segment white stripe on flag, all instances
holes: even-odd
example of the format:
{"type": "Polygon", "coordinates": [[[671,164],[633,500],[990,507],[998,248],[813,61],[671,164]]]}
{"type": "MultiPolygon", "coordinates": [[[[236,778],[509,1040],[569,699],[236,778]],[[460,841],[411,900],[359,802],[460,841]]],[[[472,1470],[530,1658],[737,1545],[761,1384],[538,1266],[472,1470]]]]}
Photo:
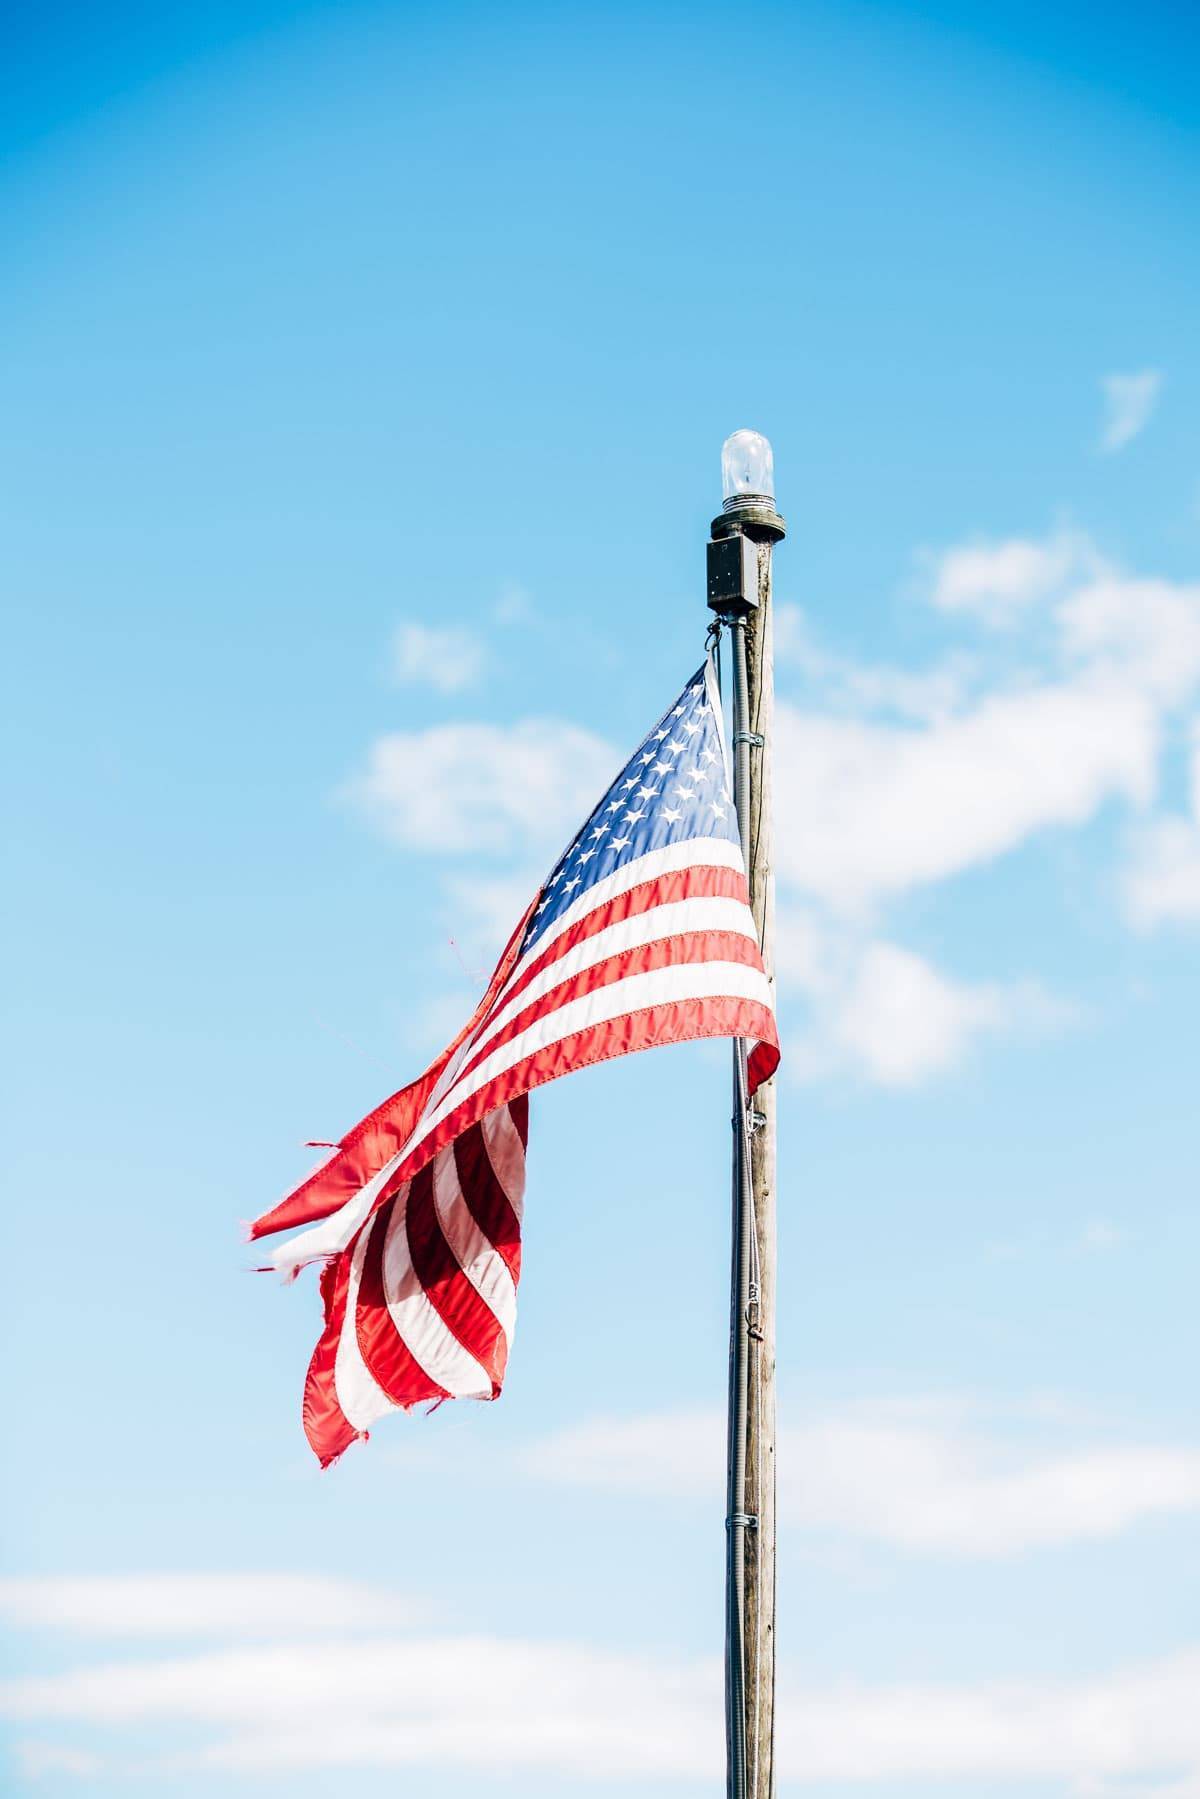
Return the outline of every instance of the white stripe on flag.
{"type": "Polygon", "coordinates": [[[516,1292],[507,1266],[499,1252],[476,1221],[464,1198],[453,1145],[436,1158],[434,1166],[434,1203],[443,1234],[463,1273],[497,1320],[511,1345],[516,1319],[516,1292]]]}
{"type": "MultiPolygon", "coordinates": [[[[492,1382],[479,1363],[453,1335],[426,1294],[410,1259],[405,1211],[397,1210],[389,1222],[383,1253],[383,1287],[389,1315],[405,1347],[433,1382],[455,1397],[492,1398],[492,1382]]],[[[436,1188],[440,1165],[454,1154],[448,1147],[435,1158],[433,1176],[436,1188]]]]}
{"type": "MultiPolygon", "coordinates": [[[[334,1388],[338,1403],[351,1426],[357,1430],[364,1430],[386,1413],[397,1409],[375,1381],[363,1360],[358,1342],[356,1321],[358,1296],[369,1231],[363,1231],[353,1253],[347,1288],[346,1309],[338,1341],[334,1372],[334,1388]]],[[[402,1214],[407,1187],[401,1189],[396,1201],[397,1208],[402,1214]]]]}
{"type": "Polygon", "coordinates": [[[413,1147],[434,1131],[442,1119],[509,1067],[573,1034],[626,1014],[662,1004],[725,997],[747,1000],[774,1010],[770,984],[761,970],[746,964],[713,961],[675,965],[626,977],[565,1004],[537,1020],[489,1056],[453,1087],[415,1133],[413,1147]]]}
{"type": "Polygon", "coordinates": [[[520,977],[524,968],[560,936],[598,907],[644,883],[690,867],[726,867],[745,874],[740,844],[725,838],[691,838],[654,850],[618,868],[589,888],[547,928],[514,967],[496,1003],[520,977]]]}
{"type": "Polygon", "coordinates": [[[526,1160],[525,1147],[507,1105],[502,1105],[485,1115],[481,1122],[485,1145],[494,1174],[520,1223],[523,1216],[523,1204],[526,1176],[526,1160]]]}
{"type": "Polygon", "coordinates": [[[506,1027],[512,1018],[566,980],[617,954],[664,938],[708,931],[742,935],[752,942],[757,942],[753,918],[748,906],[739,899],[704,897],[666,903],[611,925],[586,938],[532,979],[502,1010],[493,1014],[477,1035],[476,1048],[506,1027]]]}
{"type": "MultiPolygon", "coordinates": [[[[692,838],[651,851],[618,868],[586,890],[578,899],[545,930],[514,966],[484,1019],[449,1061],[430,1094],[429,1105],[436,1106],[473,1053],[492,1016],[524,972],[558,938],[599,907],[642,884],[691,867],[726,867],[745,875],[740,845],[725,838],[692,838]]],[[[416,1139],[415,1133],[401,1156],[416,1139]]]]}

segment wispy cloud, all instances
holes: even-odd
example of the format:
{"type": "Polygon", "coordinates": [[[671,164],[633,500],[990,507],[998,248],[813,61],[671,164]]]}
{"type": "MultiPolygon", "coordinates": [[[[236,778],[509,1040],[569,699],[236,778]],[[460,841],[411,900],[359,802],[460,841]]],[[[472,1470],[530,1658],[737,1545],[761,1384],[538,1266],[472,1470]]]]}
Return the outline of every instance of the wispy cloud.
{"type": "Polygon", "coordinates": [[[867,664],[834,653],[820,642],[803,609],[793,603],[781,602],[775,611],[775,660],[784,671],[798,670],[821,693],[823,704],[831,710],[879,714],[926,723],[958,710],[968,697],[973,680],[979,672],[977,658],[957,651],[928,669],[912,671],[879,664],[867,664]]]}
{"type": "Polygon", "coordinates": [[[1105,1253],[1116,1249],[1127,1240],[1127,1232],[1121,1228],[1104,1219],[1093,1219],[1088,1222],[1083,1231],[1080,1242],[1083,1249],[1091,1253],[1105,1253]]]}
{"type": "MultiPolygon", "coordinates": [[[[1149,1518],[1200,1512],[1200,1450],[1179,1446],[1101,1443],[1048,1452],[1041,1440],[991,1434],[973,1417],[892,1404],[851,1407],[782,1429],[779,1452],[780,1508],[794,1526],[824,1535],[854,1537],[925,1555],[977,1558],[1003,1557],[1053,1545],[1110,1538],[1149,1518]]],[[[723,1467],[722,1420],[717,1412],[685,1411],[585,1422],[544,1441],[529,1452],[528,1470],[543,1479],[613,1490],[699,1497],[718,1493],[723,1467]]]]}
{"type": "MultiPolygon", "coordinates": [[[[573,1643],[478,1637],[313,1645],[120,1664],[9,1682],[0,1692],[0,1709],[26,1727],[104,1731],[100,1751],[27,1739],[19,1748],[26,1768],[90,1778],[112,1771],[164,1779],[192,1770],[266,1774],[299,1769],[426,1768],[555,1774],[561,1779],[718,1778],[722,1757],[720,1671],[717,1662],[604,1652],[573,1643]],[[160,1739],[179,1726],[185,1743],[163,1752],[160,1739]],[[216,1734],[196,1745],[197,1725],[216,1734]]],[[[1077,1680],[801,1685],[784,1677],[778,1692],[781,1779],[835,1782],[947,1778],[1067,1781],[1075,1793],[1168,1791],[1174,1799],[1190,1799],[1200,1778],[1200,1651],[1188,1650],[1077,1680]]]]}
{"type": "Polygon", "coordinates": [[[40,1780],[57,1775],[67,1775],[82,1779],[93,1779],[111,1770],[111,1764],[106,1765],[106,1758],[92,1751],[86,1751],[63,1744],[26,1741],[15,1744],[16,1758],[22,1772],[31,1779],[40,1780]]]}
{"type": "MultiPolygon", "coordinates": [[[[1058,594],[1044,621],[1050,637],[1048,652],[1035,640],[1022,667],[977,679],[975,696],[918,724],[887,721],[866,701],[855,710],[780,701],[777,722],[778,869],[783,884],[843,914],[866,911],[889,897],[993,862],[1047,829],[1081,827],[1113,798],[1143,809],[1155,794],[1165,722],[1200,689],[1200,585],[1125,574],[1077,545],[1071,552],[1076,575],[1058,594]]],[[[1045,567],[1061,568],[1060,550],[1050,543],[1045,567]]]]}
{"type": "Polygon", "coordinates": [[[168,1573],[7,1578],[0,1581],[0,1619],[10,1626],[82,1636],[143,1638],[317,1636],[353,1631],[395,1628],[419,1615],[413,1603],[386,1588],[322,1575],[287,1573],[168,1573]]]}
{"type": "Polygon", "coordinates": [[[976,1038],[1019,1029],[1056,1027],[1069,1016],[1068,1009],[1032,984],[954,983],[917,955],[884,942],[869,944],[860,960],[853,981],[834,1014],[832,1037],[872,1078],[887,1086],[910,1086],[958,1064],[976,1038]]]}
{"type": "Polygon", "coordinates": [[[530,623],[535,615],[532,597],[520,583],[509,581],[504,584],[492,610],[492,615],[496,622],[503,626],[512,626],[530,623]]]}
{"type": "Polygon", "coordinates": [[[108,1664],[11,1682],[0,1688],[0,1711],[16,1720],[98,1725],[106,1728],[207,1724],[223,1733],[215,1742],[146,1765],[144,1771],[196,1768],[259,1771],[309,1767],[404,1766],[547,1770],[615,1779],[641,1772],[705,1775],[720,1765],[720,1664],[671,1663],[569,1643],[480,1636],[396,1639],[225,1650],[202,1656],[108,1664]]]}
{"type": "Polygon", "coordinates": [[[1042,829],[1083,824],[1110,795],[1144,804],[1154,790],[1157,744],[1156,715],[1144,695],[1115,683],[1059,682],[990,695],[972,710],[917,731],[779,705],[777,717],[778,870],[782,881],[841,910],[862,909],[889,895],[938,881],[999,858],[1042,829]]]}
{"type": "Polygon", "coordinates": [[[1120,450],[1135,438],[1147,425],[1159,398],[1163,380],[1162,372],[1153,368],[1131,373],[1111,373],[1101,378],[1104,407],[1104,416],[1100,439],[1100,449],[1108,454],[1120,450]]]}
{"type": "Polygon", "coordinates": [[[1124,889],[1127,914],[1138,929],[1148,929],[1170,923],[1190,923],[1200,921],[1200,824],[1181,818],[1158,819],[1135,836],[1133,858],[1125,876],[1124,889]]]}
{"type": "Polygon", "coordinates": [[[443,852],[527,852],[538,847],[554,850],[591,807],[618,765],[612,747],[585,729],[550,719],[528,719],[509,727],[472,723],[437,726],[423,732],[387,734],[371,745],[365,770],[348,784],[343,793],[381,833],[405,847],[443,852]]]}
{"type": "Polygon", "coordinates": [[[1149,1785],[1166,1771],[1194,1780],[1200,1769],[1200,1713],[1194,1703],[1200,1653],[1190,1650],[1153,1662],[1129,1666],[1109,1675],[1080,1680],[996,1681],[983,1684],[914,1684],[880,1687],[849,1686],[785,1696],[780,1727],[783,1768],[809,1780],[964,1779],[1060,1780],[1081,1797],[1095,1781],[1143,1777],[1149,1785]]]}
{"type": "Polygon", "coordinates": [[[418,621],[405,621],[398,626],[393,637],[392,668],[395,679],[404,684],[424,685],[444,694],[454,693],[475,685],[483,672],[487,661],[485,645],[477,634],[462,627],[433,627],[418,621]]]}
{"type": "Polygon", "coordinates": [[[981,1039],[1004,1035],[1040,1037],[1078,1023],[1079,1011],[1030,980],[1006,983],[956,981],[912,951],[789,906],[780,911],[778,972],[782,983],[805,994],[807,1017],[790,1037],[786,1068],[789,1077],[804,1081],[848,1070],[886,1087],[909,1088],[958,1067],[981,1039]]]}
{"type": "Polygon", "coordinates": [[[1134,834],[1131,858],[1125,874],[1124,895],[1127,914],[1136,928],[1146,930],[1163,924],[1200,922],[1200,721],[1195,721],[1191,731],[1190,779],[1190,815],[1166,815],[1151,821],[1134,834]]]}
{"type": "Polygon", "coordinates": [[[491,966],[525,912],[537,888],[548,872],[547,866],[531,863],[511,873],[447,877],[444,883],[447,917],[453,920],[456,933],[463,933],[473,961],[479,964],[476,972],[485,983],[491,966]]]}
{"type": "Polygon", "coordinates": [[[1012,624],[1030,605],[1059,596],[1070,578],[1095,568],[1098,559],[1086,536],[1062,530],[1048,539],[977,540],[922,557],[931,603],[945,613],[975,616],[992,625],[1012,624]]]}

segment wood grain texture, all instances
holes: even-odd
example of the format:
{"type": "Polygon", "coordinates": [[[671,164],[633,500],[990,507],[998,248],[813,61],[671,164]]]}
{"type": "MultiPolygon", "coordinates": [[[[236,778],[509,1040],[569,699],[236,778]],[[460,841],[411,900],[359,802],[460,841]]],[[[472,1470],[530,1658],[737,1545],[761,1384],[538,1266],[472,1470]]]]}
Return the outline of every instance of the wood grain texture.
{"type": "MultiPolygon", "coordinates": [[[[753,1137],[751,1165],[758,1267],[758,1300],[751,1308],[746,1510],[759,1518],[758,1530],[748,1535],[746,1565],[746,1696],[749,1799],[773,1799],[775,1791],[774,1744],[776,1564],[776,1098],[774,1078],[759,1088],[754,1104],[766,1120],[753,1137]]],[[[774,981],[774,883],[772,809],[772,767],[774,703],[771,589],[772,545],[758,545],[760,605],[748,634],[750,728],[765,739],[763,749],[752,748],[750,855],[749,879],[751,902],[768,976],[774,981]]]]}

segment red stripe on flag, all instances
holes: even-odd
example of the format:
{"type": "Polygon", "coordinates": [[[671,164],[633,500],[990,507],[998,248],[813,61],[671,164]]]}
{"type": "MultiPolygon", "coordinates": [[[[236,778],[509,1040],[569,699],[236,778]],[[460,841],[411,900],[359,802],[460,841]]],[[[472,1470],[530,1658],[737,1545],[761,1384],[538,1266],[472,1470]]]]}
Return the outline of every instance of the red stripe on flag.
{"type": "Polygon", "coordinates": [[[775,1070],[779,1058],[774,1014],[764,1004],[734,996],[663,1002],[583,1029],[542,1048],[497,1075],[444,1117],[413,1155],[413,1164],[431,1157],[488,1112],[504,1104],[514,1107],[518,1096],[563,1075],[607,1059],[667,1044],[713,1037],[742,1037],[762,1043],[762,1080],[775,1070]]]}
{"type": "Polygon", "coordinates": [[[402,1148],[419,1122],[431,1090],[449,1055],[448,1051],[415,1082],[386,1100],[347,1134],[334,1156],[330,1157],[277,1206],[254,1222],[250,1229],[250,1240],[314,1222],[336,1211],[357,1192],[402,1148]]]}
{"type": "Polygon", "coordinates": [[[695,863],[642,883],[596,907],[565,930],[528,964],[509,988],[498,995],[498,1004],[505,1006],[547,967],[601,930],[664,905],[695,898],[728,898],[742,901],[749,909],[749,894],[744,874],[727,866],[695,863]]]}
{"type": "Polygon", "coordinates": [[[355,1324],[361,1357],[376,1383],[395,1405],[406,1408],[425,1401],[436,1401],[449,1397],[448,1392],[433,1380],[413,1356],[397,1330],[387,1306],[383,1275],[383,1260],[386,1238],[394,1213],[394,1201],[378,1210],[366,1228],[372,1232],[366,1248],[360,1281],[355,1324]]]}
{"type": "Polygon", "coordinates": [[[411,1181],[405,1225],[413,1268],[424,1293],[453,1336],[491,1379],[494,1397],[499,1394],[508,1347],[500,1323],[461,1268],[441,1228],[434,1199],[432,1163],[411,1181]]]}
{"type": "Polygon", "coordinates": [[[550,1015],[572,1001],[629,976],[655,971],[663,967],[710,962],[733,962],[761,969],[761,957],[756,942],[742,933],[692,930],[623,950],[578,972],[536,999],[492,1036],[481,1037],[477,1048],[455,1079],[461,1080],[490,1055],[542,1017],[550,1015]]]}
{"type": "Polygon", "coordinates": [[[515,1287],[519,1282],[521,1258],[520,1222],[492,1167],[481,1125],[476,1125],[456,1139],[453,1148],[460,1185],[472,1216],[506,1265],[515,1287]]]}
{"type": "Polygon", "coordinates": [[[310,1361],[304,1388],[302,1415],[305,1434],[322,1467],[329,1467],[361,1433],[349,1423],[338,1402],[334,1377],[337,1349],[344,1319],[353,1250],[353,1245],[321,1270],[320,1287],[325,1309],[325,1326],[310,1361]]]}

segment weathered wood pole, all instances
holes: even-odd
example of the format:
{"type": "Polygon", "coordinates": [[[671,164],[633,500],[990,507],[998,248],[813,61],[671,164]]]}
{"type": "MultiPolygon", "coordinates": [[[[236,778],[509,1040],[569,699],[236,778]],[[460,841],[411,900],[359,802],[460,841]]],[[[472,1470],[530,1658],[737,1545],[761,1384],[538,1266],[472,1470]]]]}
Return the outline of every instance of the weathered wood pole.
{"type": "MultiPolygon", "coordinates": [[[[776,1123],[775,1079],[760,1086],[753,1103],[761,1121],[750,1138],[754,1225],[757,1251],[757,1300],[752,1291],[749,1312],[750,1352],[748,1369],[746,1510],[759,1520],[749,1540],[746,1560],[745,1683],[747,1723],[748,1799],[774,1799],[774,1721],[776,1593],[776,1123]]],[[[764,742],[752,751],[749,878],[751,902],[768,977],[774,979],[774,882],[772,811],[773,685],[771,589],[772,541],[758,543],[760,606],[749,622],[747,646],[750,730],[764,742]]]]}
{"type": "MultiPolygon", "coordinates": [[[[776,1129],[774,1081],[764,1083],[751,1103],[745,1094],[746,1045],[738,1044],[734,1056],[733,1248],[731,1293],[727,1532],[726,1708],[729,1799],[774,1799],[774,1767],[776,1472],[775,1341],[776,1251],[776,1129]]],[[[728,439],[722,455],[726,497],[722,514],[713,521],[709,557],[709,604],[729,630],[732,667],[734,788],[753,913],[768,977],[774,978],[774,905],[771,760],[774,704],[771,595],[773,546],[786,532],[775,506],[771,446],[757,433],[742,431],[728,439]]]]}

